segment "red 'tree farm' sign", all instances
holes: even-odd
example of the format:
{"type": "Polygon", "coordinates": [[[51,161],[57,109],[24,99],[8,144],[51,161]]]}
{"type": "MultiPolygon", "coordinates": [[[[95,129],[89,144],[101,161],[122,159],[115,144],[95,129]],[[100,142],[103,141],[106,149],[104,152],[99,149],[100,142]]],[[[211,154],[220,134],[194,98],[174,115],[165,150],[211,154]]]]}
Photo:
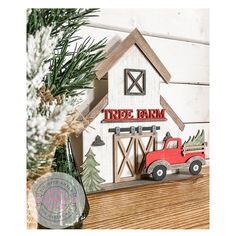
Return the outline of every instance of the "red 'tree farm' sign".
{"type": "Polygon", "coordinates": [[[132,109],[103,109],[102,111],[104,114],[104,120],[101,122],[118,122],[141,121],[163,121],[167,120],[165,116],[165,109],[138,109],[135,111],[132,109]]]}

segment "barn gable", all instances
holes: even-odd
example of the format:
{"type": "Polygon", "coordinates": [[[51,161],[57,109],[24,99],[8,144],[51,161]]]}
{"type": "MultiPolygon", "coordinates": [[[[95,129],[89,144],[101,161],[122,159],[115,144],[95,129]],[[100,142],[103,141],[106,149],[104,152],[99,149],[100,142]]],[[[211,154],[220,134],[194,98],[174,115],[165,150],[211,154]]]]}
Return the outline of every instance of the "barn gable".
{"type": "Polygon", "coordinates": [[[97,79],[101,80],[117,61],[117,60],[121,58],[126,51],[131,47],[135,45],[137,46],[150,63],[153,67],[160,75],[167,84],[170,80],[171,76],[167,69],[165,67],[156,54],[149,45],[138,29],[135,29],[113,50],[107,55],[105,60],[99,64],[96,68],[96,73],[97,79]]]}
{"type": "MultiPolygon", "coordinates": [[[[124,64],[128,61],[126,60],[123,64],[123,57],[133,52],[135,53],[134,60],[139,61],[137,58],[146,58],[139,62],[135,63],[136,70],[138,64],[142,64],[141,70],[148,67],[153,67],[149,71],[153,69],[158,73],[148,76],[146,75],[147,82],[152,89],[150,89],[151,96],[147,97],[147,101],[151,103],[153,102],[153,107],[157,104],[162,106],[177,125],[182,132],[185,126],[183,122],[173,110],[166,100],[161,96],[159,89],[159,78],[162,78],[164,82],[169,83],[171,76],[159,58],[149,45],[138,29],[134,29],[123,41],[110,52],[106,55],[106,59],[99,64],[96,68],[96,75],[98,80],[104,78],[108,80],[108,93],[103,95],[105,96],[94,105],[89,113],[85,117],[84,125],[85,129],[105,107],[113,106],[119,106],[116,104],[111,104],[130,99],[131,104],[138,104],[142,103],[143,96],[133,96],[135,97],[127,96],[114,96],[114,93],[118,95],[124,93],[122,86],[124,86],[124,69],[127,65],[124,64]],[[157,81],[153,81],[154,85],[150,80],[153,77],[157,78],[157,81]],[[147,64],[145,61],[145,59],[149,62],[147,64]],[[116,77],[117,73],[121,75],[116,77]],[[109,85],[109,83],[113,83],[113,85],[109,85]],[[116,93],[113,89],[117,89],[116,93]],[[114,82],[110,80],[117,80],[114,82]],[[138,48],[139,52],[135,49],[138,48]],[[145,63],[144,67],[142,63],[145,63]],[[121,66],[118,65],[120,62],[121,66]]],[[[123,106],[129,105],[129,103],[123,102],[123,106]]],[[[95,83],[99,88],[99,81],[95,83]]],[[[143,106],[147,105],[144,102],[143,106]]]]}

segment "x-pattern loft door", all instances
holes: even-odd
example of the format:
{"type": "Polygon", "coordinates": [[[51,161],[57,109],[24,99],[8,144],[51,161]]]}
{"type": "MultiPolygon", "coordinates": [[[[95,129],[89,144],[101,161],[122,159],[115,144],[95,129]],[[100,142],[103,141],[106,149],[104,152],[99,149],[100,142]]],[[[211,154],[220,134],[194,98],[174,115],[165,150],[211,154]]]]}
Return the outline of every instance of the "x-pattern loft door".
{"type": "Polygon", "coordinates": [[[146,71],[141,69],[126,69],[124,70],[125,76],[125,95],[145,95],[146,93],[146,71]]]}
{"type": "Polygon", "coordinates": [[[114,167],[114,182],[131,181],[131,180],[140,179],[142,171],[144,167],[145,160],[144,158],[147,152],[151,151],[156,150],[157,133],[151,133],[135,134],[124,134],[114,135],[114,161],[113,159],[114,167]],[[128,170],[128,176],[127,174],[128,170]],[[126,173],[125,172],[126,169],[126,173]]]}

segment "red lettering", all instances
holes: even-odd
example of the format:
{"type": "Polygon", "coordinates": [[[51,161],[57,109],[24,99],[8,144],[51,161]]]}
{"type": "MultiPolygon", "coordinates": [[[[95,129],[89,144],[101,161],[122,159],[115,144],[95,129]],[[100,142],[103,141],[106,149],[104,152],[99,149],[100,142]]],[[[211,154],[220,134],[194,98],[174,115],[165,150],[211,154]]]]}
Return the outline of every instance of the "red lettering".
{"type": "Polygon", "coordinates": [[[128,119],[132,119],[133,117],[133,109],[128,109],[126,110],[127,112],[127,117],[128,119]]]}
{"type": "Polygon", "coordinates": [[[112,120],[119,119],[119,117],[118,110],[111,110],[111,111],[110,115],[111,113],[110,118],[112,120]]]}
{"type": "Polygon", "coordinates": [[[144,119],[148,119],[149,117],[149,115],[146,109],[144,110],[143,111],[144,119]]]}
{"type": "Polygon", "coordinates": [[[157,110],[157,117],[155,118],[160,119],[165,119],[165,109],[159,110],[158,108],[157,110]]]}
{"type": "Polygon", "coordinates": [[[106,109],[103,109],[103,111],[105,114],[105,120],[108,120],[109,118],[109,116],[110,110],[106,109]]]}
{"type": "Polygon", "coordinates": [[[156,110],[151,109],[147,110],[149,111],[149,118],[152,119],[156,119],[156,110]]]}
{"type": "Polygon", "coordinates": [[[118,111],[120,111],[119,114],[119,119],[127,119],[127,110],[125,109],[121,110],[118,111]]]}
{"type": "Polygon", "coordinates": [[[128,120],[126,121],[133,120],[166,120],[165,115],[165,109],[137,109],[137,113],[135,118],[133,114],[133,109],[105,109],[103,110],[104,114],[104,121],[117,121],[115,120],[123,121],[128,120]]]}
{"type": "Polygon", "coordinates": [[[144,119],[145,117],[145,109],[137,109],[137,119],[144,119]]]}

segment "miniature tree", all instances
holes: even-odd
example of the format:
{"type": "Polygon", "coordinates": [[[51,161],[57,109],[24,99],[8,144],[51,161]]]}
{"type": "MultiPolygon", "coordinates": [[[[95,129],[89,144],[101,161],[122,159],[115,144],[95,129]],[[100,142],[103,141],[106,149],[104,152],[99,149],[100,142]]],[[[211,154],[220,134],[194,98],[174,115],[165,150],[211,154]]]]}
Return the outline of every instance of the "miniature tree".
{"type": "Polygon", "coordinates": [[[188,140],[189,141],[185,141],[183,144],[183,147],[186,147],[199,145],[203,145],[205,140],[205,133],[203,129],[201,133],[199,129],[196,135],[196,136],[191,137],[191,135],[188,140]]]}
{"type": "Polygon", "coordinates": [[[82,181],[86,192],[93,192],[101,190],[101,182],[102,184],[105,180],[100,177],[98,173],[101,172],[95,168],[100,165],[95,159],[94,160],[95,155],[92,150],[91,148],[90,148],[86,155],[86,159],[82,165],[83,170],[81,174],[82,176],[82,181]]]}

